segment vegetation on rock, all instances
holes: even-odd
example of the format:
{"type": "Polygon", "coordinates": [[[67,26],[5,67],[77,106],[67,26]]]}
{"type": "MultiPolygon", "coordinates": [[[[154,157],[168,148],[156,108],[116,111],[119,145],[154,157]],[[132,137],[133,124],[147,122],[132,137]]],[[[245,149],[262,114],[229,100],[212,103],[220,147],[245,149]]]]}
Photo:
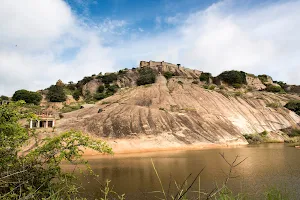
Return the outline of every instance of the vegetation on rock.
{"type": "Polygon", "coordinates": [[[9,97],[2,95],[0,96],[0,100],[9,100],[9,97]]]}
{"type": "Polygon", "coordinates": [[[279,86],[271,85],[267,85],[266,89],[265,90],[269,92],[277,93],[281,93],[286,92],[279,86]]]}
{"type": "Polygon", "coordinates": [[[102,82],[105,84],[109,84],[117,80],[118,76],[116,75],[118,74],[112,73],[98,77],[101,78],[102,82]]]}
{"type": "Polygon", "coordinates": [[[137,80],[137,84],[138,86],[143,85],[155,83],[156,79],[156,75],[153,69],[152,69],[148,67],[143,67],[138,70],[139,74],[139,76],[137,80]]]}
{"type": "Polygon", "coordinates": [[[66,95],[63,87],[61,86],[53,85],[48,88],[48,91],[46,95],[47,99],[51,102],[64,102],[66,99],[66,95]]]}
{"type": "Polygon", "coordinates": [[[291,100],[293,101],[289,101],[284,107],[285,107],[290,110],[295,112],[296,114],[300,115],[300,101],[298,100],[291,100]]]}
{"type": "Polygon", "coordinates": [[[227,83],[228,84],[233,86],[235,84],[246,84],[246,73],[242,71],[237,71],[233,70],[231,71],[225,71],[221,73],[221,74],[217,77],[221,80],[227,83]]]}
{"type": "Polygon", "coordinates": [[[211,73],[201,73],[200,78],[199,76],[200,81],[202,81],[208,83],[210,78],[212,77],[211,73]]]}
{"type": "Polygon", "coordinates": [[[40,93],[36,92],[29,91],[22,89],[23,90],[19,90],[14,93],[12,99],[14,101],[24,100],[26,103],[31,104],[31,103],[36,105],[40,105],[39,104],[42,99],[42,95],[40,93]]]}
{"type": "Polygon", "coordinates": [[[164,72],[163,76],[164,74],[164,76],[167,80],[173,77],[174,75],[172,72],[168,71],[166,72],[164,72]]]}

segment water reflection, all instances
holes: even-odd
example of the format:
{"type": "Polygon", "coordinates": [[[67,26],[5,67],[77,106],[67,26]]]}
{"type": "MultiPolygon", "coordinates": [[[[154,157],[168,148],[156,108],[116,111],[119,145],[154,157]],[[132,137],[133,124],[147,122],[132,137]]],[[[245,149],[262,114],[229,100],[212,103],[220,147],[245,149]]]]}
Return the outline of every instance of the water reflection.
{"type": "MultiPolygon", "coordinates": [[[[194,176],[204,167],[206,167],[201,176],[201,190],[206,191],[210,191],[215,185],[215,183],[221,184],[225,177],[223,171],[228,171],[228,166],[218,153],[224,152],[227,159],[231,161],[238,155],[242,158],[248,157],[235,171],[234,174],[240,177],[230,180],[229,187],[236,192],[246,192],[259,198],[262,191],[272,186],[286,187],[300,194],[299,188],[300,184],[300,161],[299,157],[300,151],[294,148],[288,147],[283,144],[263,144],[236,148],[216,149],[211,149],[196,151],[180,151],[166,152],[144,153],[124,155],[117,155],[110,157],[86,157],[95,173],[100,175],[102,183],[107,179],[111,179],[116,191],[120,193],[126,193],[127,199],[145,199],[142,192],[153,191],[160,189],[159,183],[152,166],[151,159],[152,158],[162,181],[167,189],[170,180],[175,180],[181,183],[191,172],[194,176]]],[[[99,194],[99,185],[96,181],[88,180],[82,176],[81,181],[85,184],[87,194],[99,194]]],[[[195,185],[195,189],[199,186],[195,185]]]]}

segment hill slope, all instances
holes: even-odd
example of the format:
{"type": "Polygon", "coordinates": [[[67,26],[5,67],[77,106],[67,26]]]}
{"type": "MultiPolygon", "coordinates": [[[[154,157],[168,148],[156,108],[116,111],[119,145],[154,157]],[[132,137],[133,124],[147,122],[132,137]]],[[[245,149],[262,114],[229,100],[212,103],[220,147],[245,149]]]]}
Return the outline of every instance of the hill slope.
{"type": "Polygon", "coordinates": [[[117,152],[184,147],[195,147],[212,145],[217,144],[248,144],[242,134],[260,133],[265,130],[269,131],[273,131],[272,137],[282,139],[281,133],[274,133],[277,131],[284,128],[295,126],[300,122],[300,117],[294,113],[280,106],[276,108],[267,107],[267,104],[274,103],[279,103],[283,105],[291,99],[298,99],[300,97],[286,94],[277,94],[257,91],[249,92],[241,96],[239,93],[231,92],[220,92],[204,89],[201,85],[192,83],[193,79],[181,77],[174,77],[168,80],[160,74],[157,77],[156,83],[149,85],[120,89],[116,94],[96,103],[92,106],[68,113],[65,113],[63,118],[58,122],[57,129],[59,132],[64,130],[73,129],[77,129],[82,130],[94,136],[104,138],[109,141],[115,151],[117,152]]]}

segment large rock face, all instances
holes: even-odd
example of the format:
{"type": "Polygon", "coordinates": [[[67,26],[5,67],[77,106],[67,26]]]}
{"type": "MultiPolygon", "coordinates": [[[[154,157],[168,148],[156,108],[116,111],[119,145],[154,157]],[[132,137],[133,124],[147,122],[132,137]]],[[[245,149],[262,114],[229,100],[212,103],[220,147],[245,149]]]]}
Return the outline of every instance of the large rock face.
{"type": "Polygon", "coordinates": [[[270,131],[274,131],[293,126],[300,122],[300,117],[294,113],[282,107],[276,108],[267,107],[267,104],[274,102],[283,104],[292,98],[300,98],[292,95],[284,95],[262,92],[247,93],[242,96],[227,96],[215,91],[205,90],[198,84],[192,84],[190,79],[186,78],[173,78],[168,81],[161,75],[159,75],[155,84],[144,86],[134,87],[127,89],[122,89],[116,94],[99,102],[92,107],[82,109],[69,113],[64,114],[64,117],[58,123],[57,130],[60,131],[72,129],[78,129],[98,137],[104,138],[110,142],[116,152],[128,150],[144,150],[156,148],[161,149],[161,148],[190,146],[196,147],[213,144],[248,144],[242,135],[246,134],[259,133],[265,130],[270,131]]]}

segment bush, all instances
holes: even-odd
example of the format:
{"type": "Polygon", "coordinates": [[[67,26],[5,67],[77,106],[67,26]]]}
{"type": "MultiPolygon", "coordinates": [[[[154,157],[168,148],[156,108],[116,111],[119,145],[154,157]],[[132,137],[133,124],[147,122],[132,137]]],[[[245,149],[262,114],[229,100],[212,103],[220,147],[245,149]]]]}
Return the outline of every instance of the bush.
{"type": "Polygon", "coordinates": [[[223,81],[230,85],[239,84],[246,84],[246,76],[245,72],[232,70],[233,71],[226,71],[221,73],[218,77],[223,81]]]}
{"type": "Polygon", "coordinates": [[[173,77],[174,75],[172,72],[168,71],[166,72],[164,72],[163,76],[164,74],[164,76],[167,80],[173,77]]]}
{"type": "Polygon", "coordinates": [[[266,107],[276,108],[281,107],[281,104],[280,103],[276,103],[272,102],[274,103],[268,103],[267,102],[266,107]]]}
{"type": "Polygon", "coordinates": [[[80,98],[81,93],[80,90],[75,90],[73,94],[72,95],[75,100],[78,101],[80,98]]]}
{"type": "Polygon", "coordinates": [[[258,75],[258,78],[262,81],[260,82],[264,83],[268,82],[268,76],[264,74],[262,75],[258,75]]]}
{"type": "Polygon", "coordinates": [[[97,92],[102,93],[105,89],[106,88],[102,85],[100,85],[97,90],[97,92]]]}
{"type": "Polygon", "coordinates": [[[66,95],[64,91],[63,87],[55,85],[53,85],[48,88],[47,96],[46,94],[47,99],[51,102],[62,102],[66,100],[66,95]]]}
{"type": "Polygon", "coordinates": [[[156,79],[156,75],[154,71],[152,71],[154,70],[148,67],[143,67],[138,70],[139,74],[139,78],[137,80],[137,84],[138,86],[143,85],[155,83],[156,79]]]}
{"type": "Polygon", "coordinates": [[[216,86],[214,85],[209,85],[208,89],[210,90],[214,90],[216,86]]]}
{"type": "Polygon", "coordinates": [[[207,85],[203,85],[204,90],[205,89],[208,89],[210,87],[207,85]]]}
{"type": "Polygon", "coordinates": [[[96,93],[95,95],[94,93],[94,98],[97,100],[101,100],[108,97],[105,93],[96,93]]]}
{"type": "MultiPolygon", "coordinates": [[[[105,153],[112,153],[111,148],[104,142],[90,139],[88,136],[76,131],[70,131],[62,133],[57,136],[48,137],[38,141],[38,138],[43,138],[36,133],[32,133],[30,129],[24,128],[19,122],[21,119],[28,120],[35,116],[31,113],[22,113],[24,109],[21,102],[11,103],[6,106],[0,106],[0,134],[1,132],[0,142],[1,146],[0,151],[0,178],[1,176],[0,198],[9,200],[16,199],[77,199],[78,193],[77,189],[78,184],[75,179],[75,173],[70,172],[65,172],[61,167],[62,164],[71,164],[76,169],[76,165],[85,164],[81,157],[83,153],[81,147],[87,147],[105,153]],[[36,145],[33,145],[24,155],[24,147],[32,142],[29,141],[36,141],[36,145]]],[[[80,173],[77,169],[76,173],[80,173]]]]}
{"type": "Polygon", "coordinates": [[[284,90],[279,86],[271,85],[267,85],[267,86],[265,90],[269,92],[277,93],[284,92],[284,90]]]}
{"type": "Polygon", "coordinates": [[[110,85],[109,87],[108,85],[107,92],[110,93],[114,93],[112,94],[116,93],[119,88],[119,86],[117,85],[110,85]]]}
{"type": "Polygon", "coordinates": [[[81,106],[82,105],[78,104],[76,105],[65,105],[60,111],[63,113],[71,112],[77,110],[79,110],[81,106]]]}
{"type": "Polygon", "coordinates": [[[194,84],[198,84],[200,82],[196,81],[191,82],[194,84]]]}
{"type": "Polygon", "coordinates": [[[24,100],[25,102],[30,104],[31,103],[36,104],[34,105],[39,105],[39,104],[42,99],[42,95],[40,93],[36,92],[29,91],[22,89],[24,90],[19,90],[14,93],[12,99],[14,101],[24,100]]]}
{"type": "Polygon", "coordinates": [[[200,78],[199,76],[200,81],[204,81],[208,83],[210,78],[212,77],[211,73],[201,73],[200,78]]]}
{"type": "Polygon", "coordinates": [[[183,85],[183,82],[181,81],[176,82],[181,85],[183,85]]]}
{"type": "Polygon", "coordinates": [[[0,100],[8,100],[10,99],[6,96],[2,95],[1,97],[0,95],[0,100]]]}
{"type": "Polygon", "coordinates": [[[242,87],[242,84],[236,83],[232,84],[232,86],[236,89],[238,89],[242,87]]]}
{"type": "Polygon", "coordinates": [[[290,110],[293,111],[298,115],[300,115],[300,101],[298,100],[291,100],[293,101],[289,101],[284,107],[285,107],[290,110]]]}
{"type": "Polygon", "coordinates": [[[117,80],[118,76],[117,78],[117,74],[113,73],[111,73],[106,75],[105,75],[101,77],[101,79],[104,84],[108,84],[112,83],[112,82],[117,80]]]}

